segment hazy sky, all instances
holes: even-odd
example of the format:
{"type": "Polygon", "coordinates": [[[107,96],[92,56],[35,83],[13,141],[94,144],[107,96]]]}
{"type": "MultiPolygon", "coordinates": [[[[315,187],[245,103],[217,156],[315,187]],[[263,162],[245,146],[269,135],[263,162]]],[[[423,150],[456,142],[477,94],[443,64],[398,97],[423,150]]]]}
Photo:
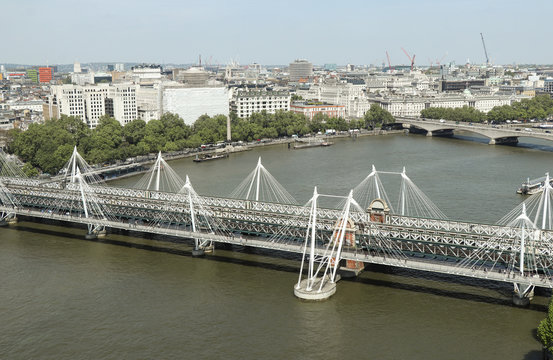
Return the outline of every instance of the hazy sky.
{"type": "Polygon", "coordinates": [[[96,0],[92,1],[70,0],[4,0],[0,3],[2,31],[0,50],[0,63],[51,64],[82,62],[127,62],[192,63],[197,61],[198,55],[214,64],[224,64],[233,60],[239,63],[287,64],[297,58],[305,58],[316,64],[334,63],[341,64],[379,64],[385,61],[387,49],[393,64],[405,64],[409,62],[401,47],[416,55],[416,63],[424,65],[443,57],[445,61],[483,63],[485,59],[479,32],[484,34],[489,56],[494,63],[553,63],[553,27],[551,23],[553,0],[465,0],[390,0],[312,1],[308,0],[246,1],[131,0],[96,0]]]}

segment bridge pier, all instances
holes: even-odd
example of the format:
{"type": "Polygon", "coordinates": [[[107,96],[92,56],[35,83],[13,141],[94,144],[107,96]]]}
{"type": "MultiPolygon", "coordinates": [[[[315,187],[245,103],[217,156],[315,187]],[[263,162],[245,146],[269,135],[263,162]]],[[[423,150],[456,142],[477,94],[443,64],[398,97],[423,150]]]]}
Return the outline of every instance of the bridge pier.
{"type": "Polygon", "coordinates": [[[201,257],[205,256],[205,250],[200,248],[196,248],[192,250],[192,257],[201,257]]]}
{"type": "Polygon", "coordinates": [[[105,237],[106,235],[106,230],[104,229],[100,229],[102,230],[96,230],[88,231],[84,238],[87,240],[94,240],[100,237],[105,237]]]}
{"type": "Polygon", "coordinates": [[[495,145],[496,144],[496,140],[492,138],[490,139],[488,144],[491,145],[495,145]]]}
{"type": "Polygon", "coordinates": [[[432,131],[427,131],[426,136],[428,137],[432,137],[433,135],[432,131]]]}
{"type": "MultiPolygon", "coordinates": [[[[329,276],[327,274],[326,279],[322,277],[315,279],[304,279],[298,284],[294,288],[294,295],[299,298],[303,300],[314,301],[320,301],[325,300],[331,297],[336,291],[336,282],[331,281],[329,276]],[[323,282],[322,288],[321,286],[321,282],[323,282]]],[[[339,280],[339,274],[337,278],[339,280]]]]}
{"type": "Polygon", "coordinates": [[[529,305],[531,300],[533,299],[534,293],[534,285],[525,285],[514,283],[514,289],[512,299],[514,305],[521,307],[525,307],[529,305]]]}

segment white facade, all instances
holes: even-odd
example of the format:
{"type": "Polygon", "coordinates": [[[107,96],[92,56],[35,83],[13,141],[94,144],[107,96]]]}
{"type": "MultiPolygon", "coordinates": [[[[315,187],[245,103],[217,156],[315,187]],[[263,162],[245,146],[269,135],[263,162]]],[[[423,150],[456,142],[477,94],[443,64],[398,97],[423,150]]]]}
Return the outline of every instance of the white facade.
{"type": "Polygon", "coordinates": [[[99,85],[89,85],[85,86],[73,85],[56,85],[51,87],[51,93],[48,102],[51,117],[59,117],[60,114],[79,117],[91,128],[95,128],[98,124],[99,118],[106,114],[112,116],[123,125],[137,118],[136,93],[136,89],[137,85],[123,84],[112,85],[104,84],[99,85]],[[57,113],[52,112],[57,105],[57,113]]]}
{"type": "Polygon", "coordinates": [[[138,118],[136,98],[136,91],[137,85],[129,84],[118,84],[109,87],[108,96],[112,103],[112,113],[109,113],[124,126],[133,120],[138,118]]]}
{"type": "Polygon", "coordinates": [[[258,112],[265,111],[272,114],[279,110],[286,111],[290,111],[290,103],[291,95],[286,91],[279,92],[273,91],[238,91],[233,96],[233,100],[231,104],[231,109],[241,118],[249,118],[253,113],[258,112]]]}
{"type": "Polygon", "coordinates": [[[477,96],[468,95],[464,96],[427,97],[390,97],[372,98],[369,102],[378,104],[384,109],[388,111],[394,116],[401,116],[416,117],[420,116],[421,110],[431,107],[450,108],[460,108],[464,106],[468,106],[485,113],[489,112],[494,106],[511,105],[514,101],[519,101],[527,96],[477,96]]]}
{"type": "Polygon", "coordinates": [[[161,96],[159,87],[149,87],[139,86],[136,91],[137,117],[147,122],[151,120],[158,119],[160,118],[160,102],[161,96]]]}
{"type": "Polygon", "coordinates": [[[229,115],[229,93],[226,87],[187,88],[181,87],[180,86],[176,88],[164,88],[162,92],[162,105],[161,114],[168,112],[176,114],[182,118],[186,124],[191,125],[202,115],[206,114],[212,116],[221,114],[227,116],[229,115]]]}
{"type": "Polygon", "coordinates": [[[57,85],[51,87],[51,95],[49,100],[51,105],[57,105],[58,107],[59,114],[53,114],[53,117],[57,117],[62,114],[79,117],[86,122],[86,116],[84,96],[82,87],[77,85],[57,85]]]}
{"type": "Polygon", "coordinates": [[[98,125],[99,119],[101,116],[105,115],[105,100],[107,96],[108,92],[108,85],[104,85],[100,86],[86,86],[82,88],[83,92],[83,97],[85,106],[86,120],[87,124],[90,128],[94,128],[98,125]]]}
{"type": "Polygon", "coordinates": [[[153,82],[161,80],[161,67],[156,65],[140,65],[132,68],[132,73],[133,81],[137,83],[144,82],[153,82]]]}
{"type": "Polygon", "coordinates": [[[31,110],[35,112],[39,112],[42,113],[43,109],[43,101],[41,100],[29,100],[25,101],[19,101],[9,102],[6,104],[10,110],[31,110]]]}

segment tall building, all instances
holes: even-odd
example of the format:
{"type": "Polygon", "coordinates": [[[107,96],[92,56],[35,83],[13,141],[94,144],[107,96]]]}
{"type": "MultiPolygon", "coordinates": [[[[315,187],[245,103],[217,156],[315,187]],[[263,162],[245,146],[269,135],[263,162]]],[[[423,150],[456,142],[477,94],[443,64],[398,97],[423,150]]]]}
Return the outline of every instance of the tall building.
{"type": "Polygon", "coordinates": [[[198,88],[182,87],[166,87],[162,89],[162,97],[160,113],[170,112],[178,115],[183,119],[185,123],[191,125],[201,116],[205,114],[211,116],[222,114],[228,116],[229,114],[229,93],[227,87],[202,87],[198,88]]]}
{"type": "Polygon", "coordinates": [[[52,80],[53,76],[53,69],[50,67],[40,67],[38,68],[39,78],[39,82],[42,83],[48,83],[52,80]]]}
{"type": "Polygon", "coordinates": [[[544,91],[547,92],[552,93],[553,95],[553,79],[545,79],[544,82],[544,91]]]}
{"type": "Polygon", "coordinates": [[[35,83],[38,83],[39,81],[38,70],[36,69],[29,69],[27,70],[26,71],[26,75],[28,79],[35,83]]]}
{"type": "Polygon", "coordinates": [[[310,78],[313,74],[313,65],[306,60],[296,60],[289,65],[289,76],[291,82],[297,82],[301,79],[310,78]]]}
{"type": "Polygon", "coordinates": [[[123,126],[135,119],[138,119],[136,96],[137,85],[129,84],[116,84],[108,88],[108,95],[106,101],[106,113],[120,122],[123,126]]]}
{"type": "Polygon", "coordinates": [[[123,125],[137,118],[136,91],[137,85],[125,84],[110,85],[106,84],[81,86],[79,85],[55,85],[51,87],[51,94],[48,98],[48,107],[45,106],[44,112],[50,118],[58,118],[62,114],[79,117],[91,128],[95,128],[98,124],[100,117],[106,114],[113,117],[123,125]]]}
{"type": "Polygon", "coordinates": [[[79,62],[75,62],[74,64],[73,71],[75,73],[81,73],[82,69],[81,70],[81,66],[79,62]]]}

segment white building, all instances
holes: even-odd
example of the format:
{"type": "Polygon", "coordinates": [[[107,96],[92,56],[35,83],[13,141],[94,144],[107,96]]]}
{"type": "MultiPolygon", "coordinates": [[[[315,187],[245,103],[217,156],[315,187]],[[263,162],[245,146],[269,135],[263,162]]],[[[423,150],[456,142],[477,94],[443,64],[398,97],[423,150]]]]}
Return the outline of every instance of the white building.
{"type": "Polygon", "coordinates": [[[240,118],[249,118],[253,113],[258,112],[265,111],[272,114],[279,110],[288,111],[290,110],[290,101],[291,97],[289,92],[285,91],[237,91],[232,95],[231,107],[231,111],[235,112],[240,118]]]}
{"type": "Polygon", "coordinates": [[[199,88],[181,87],[164,87],[162,90],[162,97],[160,114],[168,112],[176,114],[182,118],[186,124],[191,125],[201,116],[205,114],[210,116],[221,115],[229,116],[229,90],[225,87],[203,87],[199,88]]]}
{"type": "Polygon", "coordinates": [[[131,84],[117,84],[108,87],[108,95],[106,101],[106,113],[118,120],[121,124],[123,126],[138,118],[136,95],[137,85],[131,84]]]}
{"type": "Polygon", "coordinates": [[[519,101],[528,96],[515,95],[503,96],[505,95],[485,96],[474,96],[468,93],[463,95],[432,97],[408,96],[396,96],[374,97],[370,99],[370,103],[377,103],[384,109],[388,111],[394,116],[399,116],[416,117],[420,116],[421,110],[432,107],[449,108],[460,108],[464,106],[468,106],[485,113],[489,112],[494,106],[511,105],[514,101],[519,101]]]}
{"type": "Polygon", "coordinates": [[[135,83],[150,83],[162,80],[161,79],[161,72],[162,70],[160,65],[139,65],[132,67],[132,78],[135,83]]]}
{"type": "Polygon", "coordinates": [[[125,84],[110,85],[106,84],[81,86],[79,85],[66,85],[52,85],[47,107],[45,109],[47,118],[59,118],[60,114],[79,117],[91,128],[95,128],[98,124],[99,118],[106,114],[113,117],[123,125],[137,118],[136,91],[137,85],[125,84]]]}
{"type": "Polygon", "coordinates": [[[139,86],[136,90],[137,116],[138,118],[143,120],[146,122],[160,118],[160,111],[161,103],[160,105],[161,95],[160,86],[155,85],[153,86],[139,86]]]}

